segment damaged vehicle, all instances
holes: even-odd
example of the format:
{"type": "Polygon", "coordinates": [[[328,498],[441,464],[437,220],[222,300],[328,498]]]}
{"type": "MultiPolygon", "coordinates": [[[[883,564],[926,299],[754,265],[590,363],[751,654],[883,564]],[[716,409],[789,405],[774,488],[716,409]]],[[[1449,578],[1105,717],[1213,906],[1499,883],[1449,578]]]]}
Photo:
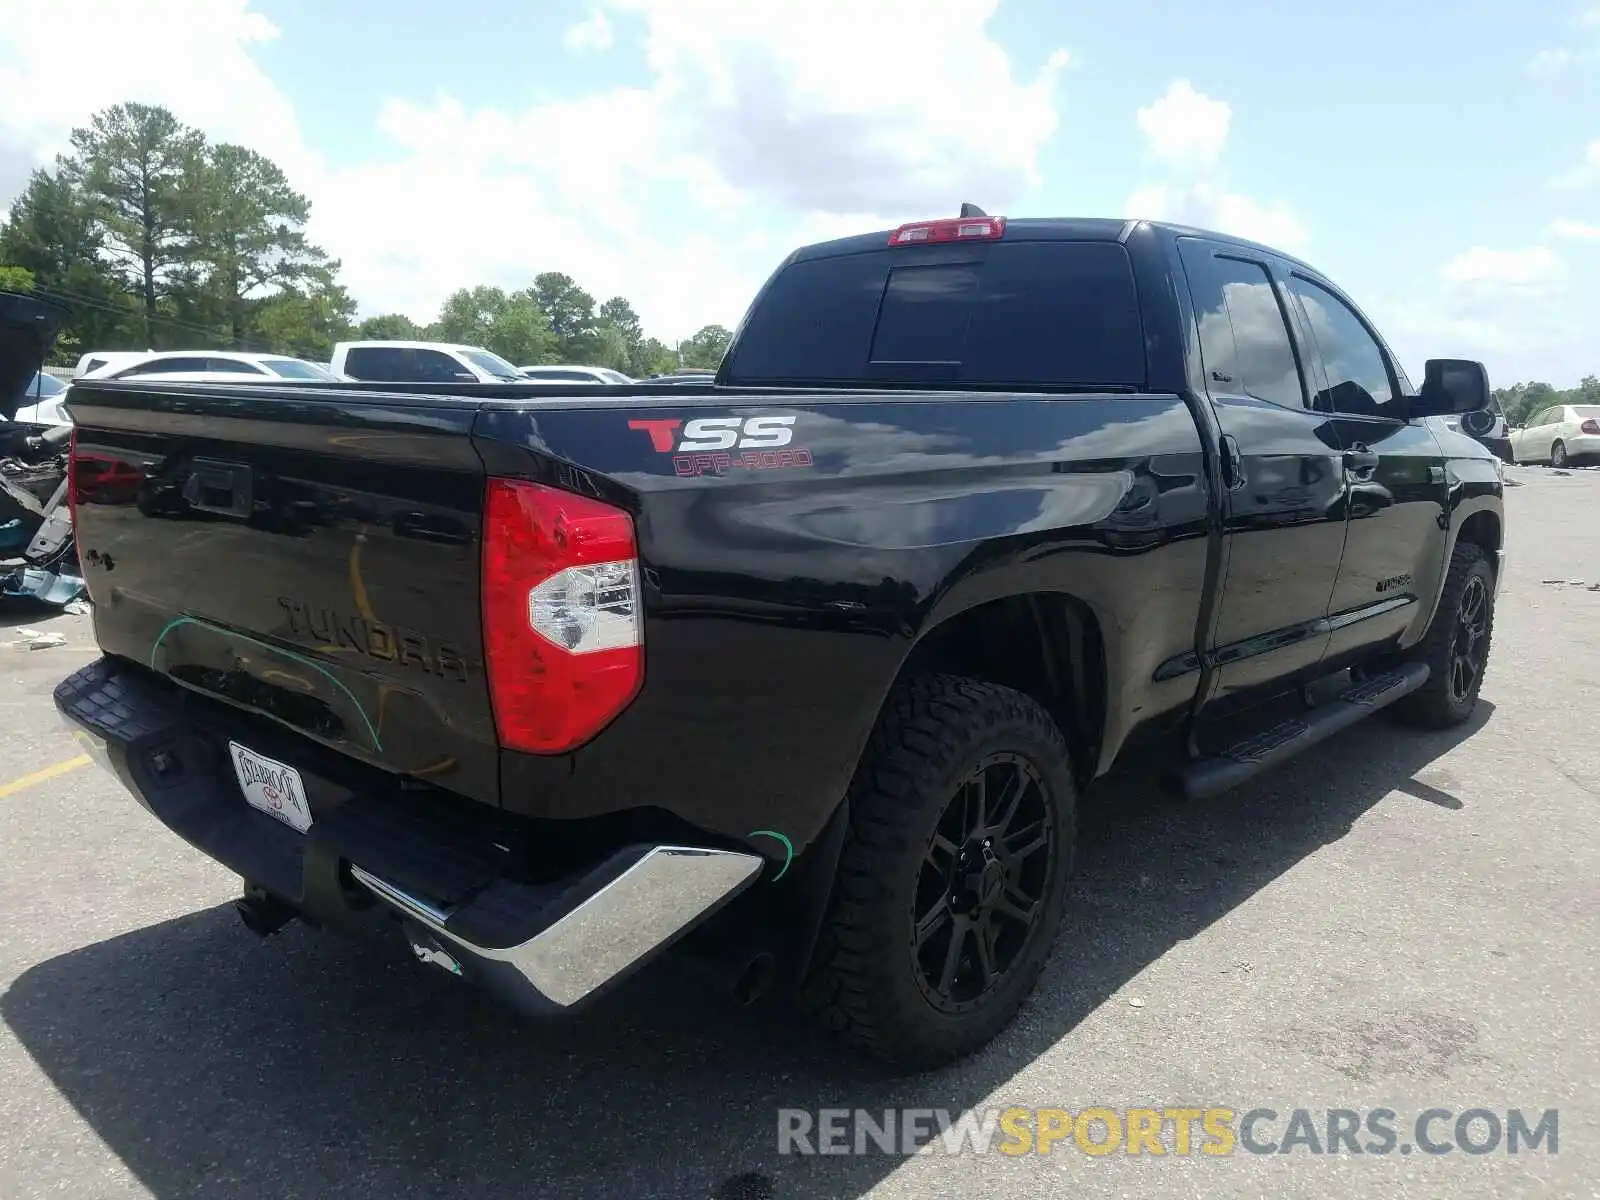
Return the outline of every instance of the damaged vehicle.
{"type": "Polygon", "coordinates": [[[63,606],[83,593],[67,491],[67,469],[72,425],[19,418],[36,417],[39,404],[30,390],[67,314],[58,306],[31,296],[0,292],[0,596],[28,598],[63,606]]]}

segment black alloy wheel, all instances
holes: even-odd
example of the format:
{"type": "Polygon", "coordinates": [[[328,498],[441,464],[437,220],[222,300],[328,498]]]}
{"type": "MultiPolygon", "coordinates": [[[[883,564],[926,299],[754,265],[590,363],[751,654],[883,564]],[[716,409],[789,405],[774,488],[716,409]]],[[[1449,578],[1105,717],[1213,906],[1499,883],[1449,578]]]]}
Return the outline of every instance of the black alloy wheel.
{"type": "Polygon", "coordinates": [[[910,917],[910,944],[923,994],[934,1008],[947,1013],[967,1012],[1002,984],[1037,932],[1049,884],[1058,867],[1057,846],[1040,771],[1020,755],[999,752],[981,760],[958,786],[927,845],[916,888],[915,912],[910,917]]]}
{"type": "Polygon", "coordinates": [[[1484,668],[1488,650],[1489,604],[1488,588],[1482,576],[1474,575],[1466,581],[1456,612],[1456,625],[1451,647],[1449,687],[1452,700],[1462,704],[1473,696],[1484,668]]]}

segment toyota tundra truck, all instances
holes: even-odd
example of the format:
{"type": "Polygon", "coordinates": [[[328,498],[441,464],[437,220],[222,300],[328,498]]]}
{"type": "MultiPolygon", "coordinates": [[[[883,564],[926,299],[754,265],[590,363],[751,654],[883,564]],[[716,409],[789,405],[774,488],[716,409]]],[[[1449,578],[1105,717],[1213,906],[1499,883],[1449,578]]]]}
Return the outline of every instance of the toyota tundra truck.
{"type": "Polygon", "coordinates": [[[532,1015],[579,1007],[664,952],[710,964],[743,995],[787,994],[853,1045],[913,1070],[955,1060],[993,1039],[1027,999],[1063,923],[1079,796],[1121,760],[1164,747],[1173,789],[1199,803],[1382,709],[1417,726],[1456,726],[1473,712],[1488,657],[1503,550],[1502,484],[1489,451],[1430,417],[1477,412],[1490,402],[1481,364],[1431,359],[1420,389],[1346,293],[1306,263],[1259,245],[1171,224],[1078,219],[1008,220],[973,211],[796,250],[760,290],[710,384],[593,387],[476,383],[74,384],[70,495],[101,657],[58,685],[54,701],[73,729],[157,820],[244,879],[239,913],[260,934],[292,921],[394,937],[426,966],[486,986],[532,1015]]]}

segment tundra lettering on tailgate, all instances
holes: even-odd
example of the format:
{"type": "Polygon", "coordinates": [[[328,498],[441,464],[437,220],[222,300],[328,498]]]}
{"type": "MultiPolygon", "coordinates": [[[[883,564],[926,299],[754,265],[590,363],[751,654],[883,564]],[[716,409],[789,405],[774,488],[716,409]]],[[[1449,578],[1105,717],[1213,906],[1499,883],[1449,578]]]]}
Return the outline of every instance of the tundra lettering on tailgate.
{"type": "Polygon", "coordinates": [[[677,475],[692,477],[710,473],[721,475],[733,470],[764,470],[812,466],[813,460],[809,449],[791,447],[797,416],[780,416],[695,418],[686,422],[679,418],[632,419],[628,423],[630,429],[647,433],[656,452],[670,455],[677,475]]]}
{"type": "Polygon", "coordinates": [[[343,614],[329,608],[313,606],[287,597],[278,597],[278,604],[285,611],[288,635],[304,642],[313,641],[322,647],[348,648],[372,658],[422,670],[434,675],[465,681],[470,668],[475,667],[457,646],[410,629],[368,620],[360,616],[343,614]]]}

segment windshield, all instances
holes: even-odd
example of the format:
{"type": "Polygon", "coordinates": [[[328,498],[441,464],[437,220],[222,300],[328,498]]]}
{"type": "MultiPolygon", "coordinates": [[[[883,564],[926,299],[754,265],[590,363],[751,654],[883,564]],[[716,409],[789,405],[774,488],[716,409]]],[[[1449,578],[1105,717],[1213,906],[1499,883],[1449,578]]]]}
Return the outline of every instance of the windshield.
{"type": "Polygon", "coordinates": [[[498,378],[513,381],[523,379],[516,367],[498,356],[486,351],[478,350],[462,350],[460,356],[481,370],[498,378]]]}
{"type": "Polygon", "coordinates": [[[331,381],[336,377],[329,371],[309,362],[291,358],[269,358],[261,360],[263,365],[280,378],[293,379],[331,381]]]}
{"type": "Polygon", "coordinates": [[[602,368],[599,372],[604,379],[611,383],[622,385],[630,384],[636,382],[626,375],[618,371],[612,369],[602,368]]]}
{"type": "Polygon", "coordinates": [[[42,372],[37,372],[28,386],[27,393],[28,397],[36,397],[47,398],[61,395],[67,390],[66,385],[52,375],[42,372]]]}

